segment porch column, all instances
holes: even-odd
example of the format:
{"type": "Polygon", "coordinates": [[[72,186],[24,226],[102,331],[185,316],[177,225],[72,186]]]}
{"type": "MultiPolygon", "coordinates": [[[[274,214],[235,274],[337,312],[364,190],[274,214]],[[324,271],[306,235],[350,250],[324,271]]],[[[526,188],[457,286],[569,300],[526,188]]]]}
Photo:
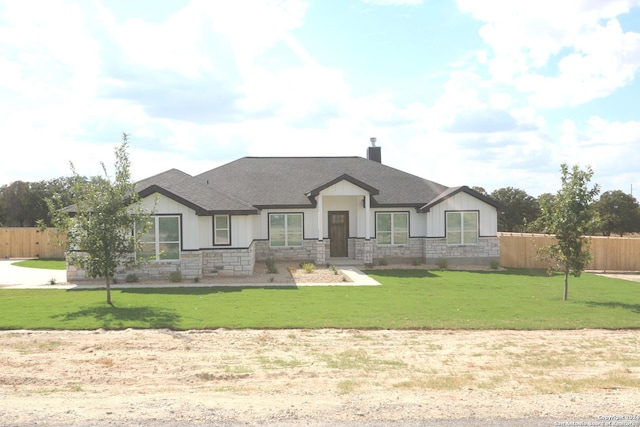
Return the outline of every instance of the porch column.
{"type": "Polygon", "coordinates": [[[323,198],[321,194],[320,193],[317,197],[317,207],[316,205],[317,213],[317,224],[318,240],[321,241],[323,240],[323,198]]]}
{"type": "Polygon", "coordinates": [[[369,240],[371,236],[371,228],[370,207],[370,195],[368,194],[364,196],[365,198],[365,240],[369,240]]]}
{"type": "Polygon", "coordinates": [[[365,197],[365,231],[364,254],[364,260],[365,264],[373,264],[373,251],[371,239],[371,219],[370,200],[370,196],[368,193],[365,197]]]}
{"type": "Polygon", "coordinates": [[[326,264],[326,252],[324,243],[323,238],[323,199],[321,193],[317,197],[317,203],[316,207],[317,211],[317,227],[318,239],[316,245],[316,265],[322,265],[326,264]]]}

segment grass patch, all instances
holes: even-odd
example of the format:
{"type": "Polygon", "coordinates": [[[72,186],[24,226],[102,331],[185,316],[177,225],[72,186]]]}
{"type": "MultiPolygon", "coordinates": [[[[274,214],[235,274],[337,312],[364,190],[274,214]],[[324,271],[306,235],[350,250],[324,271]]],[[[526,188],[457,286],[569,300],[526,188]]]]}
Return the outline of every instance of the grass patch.
{"type": "Polygon", "coordinates": [[[634,375],[626,369],[616,369],[601,375],[582,378],[566,378],[568,377],[547,379],[536,383],[536,391],[539,393],[576,393],[585,390],[614,390],[624,388],[636,388],[640,387],[640,378],[634,375]]]}
{"type": "Polygon", "coordinates": [[[370,357],[365,350],[348,350],[338,354],[323,354],[321,358],[329,368],[341,370],[356,370],[375,371],[384,370],[392,368],[405,368],[407,365],[403,362],[389,360],[377,359],[370,357]]]}
{"type": "Polygon", "coordinates": [[[260,363],[264,369],[277,369],[297,367],[303,366],[305,363],[295,358],[292,359],[276,358],[260,357],[259,359],[260,363]]]}
{"type": "Polygon", "coordinates": [[[337,393],[340,395],[345,395],[353,393],[358,388],[361,383],[357,381],[351,380],[342,380],[344,381],[340,381],[337,385],[337,393]]]}
{"type": "Polygon", "coordinates": [[[48,259],[45,258],[41,259],[33,259],[16,262],[11,265],[22,267],[29,268],[49,269],[56,270],[66,270],[66,261],[58,259],[48,259]]]}
{"type": "Polygon", "coordinates": [[[265,328],[442,329],[509,329],[524,330],[596,328],[613,329],[640,328],[640,283],[588,274],[570,280],[569,301],[562,301],[563,276],[549,276],[540,271],[514,270],[478,272],[411,270],[375,270],[367,273],[383,285],[375,287],[282,287],[252,288],[230,287],[180,288],[133,288],[112,290],[114,307],[105,304],[105,290],[58,290],[0,289],[0,329],[83,329],[168,328],[177,330],[219,328],[265,328]]]}
{"type": "Polygon", "coordinates": [[[414,378],[400,382],[395,384],[395,388],[413,389],[451,390],[455,390],[464,388],[474,383],[474,377],[469,374],[453,374],[449,375],[427,375],[423,377],[414,378]]]}

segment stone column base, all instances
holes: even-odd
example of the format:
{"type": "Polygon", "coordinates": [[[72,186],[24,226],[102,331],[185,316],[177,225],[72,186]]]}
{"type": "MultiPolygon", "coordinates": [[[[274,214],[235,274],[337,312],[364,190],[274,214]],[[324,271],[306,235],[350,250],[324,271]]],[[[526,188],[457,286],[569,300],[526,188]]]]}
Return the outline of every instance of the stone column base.
{"type": "Polygon", "coordinates": [[[372,264],[373,262],[373,244],[371,240],[365,240],[364,243],[364,263],[367,264],[372,264]]]}
{"type": "Polygon", "coordinates": [[[315,261],[318,266],[327,264],[326,263],[326,258],[325,245],[323,240],[319,240],[317,241],[316,254],[316,259],[315,261]]]}

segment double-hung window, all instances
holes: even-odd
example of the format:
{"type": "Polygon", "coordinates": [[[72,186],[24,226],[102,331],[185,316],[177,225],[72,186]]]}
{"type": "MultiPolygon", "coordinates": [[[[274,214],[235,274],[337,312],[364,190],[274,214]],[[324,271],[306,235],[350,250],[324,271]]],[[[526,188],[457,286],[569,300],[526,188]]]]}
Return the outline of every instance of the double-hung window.
{"type": "Polygon", "coordinates": [[[214,222],[214,245],[230,245],[230,220],[229,215],[215,215],[213,220],[214,222]]]}
{"type": "Polygon", "coordinates": [[[463,245],[478,244],[478,212],[446,212],[447,244],[452,245],[463,245]]]}
{"type": "Polygon", "coordinates": [[[175,260],[179,259],[180,253],[180,216],[154,216],[149,219],[149,224],[148,229],[141,237],[142,251],[137,254],[148,259],[157,261],[164,260],[175,260]]]}
{"type": "Polygon", "coordinates": [[[396,245],[407,244],[409,239],[408,213],[404,212],[377,212],[376,218],[377,243],[381,245],[396,245]]]}
{"type": "Polygon", "coordinates": [[[275,247],[297,247],[302,246],[303,238],[303,217],[301,213],[291,213],[289,214],[281,213],[269,215],[269,224],[270,246],[275,247]]]}

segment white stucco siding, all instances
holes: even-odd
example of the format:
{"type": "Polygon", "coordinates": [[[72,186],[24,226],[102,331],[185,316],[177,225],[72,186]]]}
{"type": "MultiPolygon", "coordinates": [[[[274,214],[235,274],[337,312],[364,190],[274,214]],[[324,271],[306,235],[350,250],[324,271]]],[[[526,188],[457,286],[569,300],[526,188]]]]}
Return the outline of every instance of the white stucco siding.
{"type": "Polygon", "coordinates": [[[345,180],[343,180],[321,191],[319,195],[326,196],[364,196],[368,194],[368,191],[352,183],[345,180]]]}
{"type": "Polygon", "coordinates": [[[445,219],[447,211],[479,211],[479,218],[480,236],[497,236],[497,212],[494,207],[465,193],[461,192],[432,207],[427,215],[427,223],[428,237],[444,237],[446,233],[445,228],[445,219]]]}
{"type": "Polygon", "coordinates": [[[198,216],[197,218],[198,224],[199,248],[207,248],[212,246],[213,238],[213,221],[211,216],[198,216]]]}
{"type": "Polygon", "coordinates": [[[253,218],[258,216],[254,215],[249,216],[245,215],[237,215],[235,216],[231,216],[231,247],[248,248],[253,240],[253,226],[254,222],[253,218]]]}
{"type": "MultiPolygon", "coordinates": [[[[252,216],[240,215],[230,215],[231,227],[231,245],[223,245],[221,246],[232,248],[248,248],[253,240],[252,229],[253,231],[253,221],[252,216]]],[[[215,246],[213,242],[213,216],[199,216],[200,248],[208,248],[215,246]]]]}
{"type": "Polygon", "coordinates": [[[181,228],[182,250],[191,250],[200,248],[200,237],[199,219],[194,210],[183,205],[165,196],[158,194],[154,194],[141,200],[145,208],[153,211],[155,215],[181,215],[182,219],[181,228]]]}

